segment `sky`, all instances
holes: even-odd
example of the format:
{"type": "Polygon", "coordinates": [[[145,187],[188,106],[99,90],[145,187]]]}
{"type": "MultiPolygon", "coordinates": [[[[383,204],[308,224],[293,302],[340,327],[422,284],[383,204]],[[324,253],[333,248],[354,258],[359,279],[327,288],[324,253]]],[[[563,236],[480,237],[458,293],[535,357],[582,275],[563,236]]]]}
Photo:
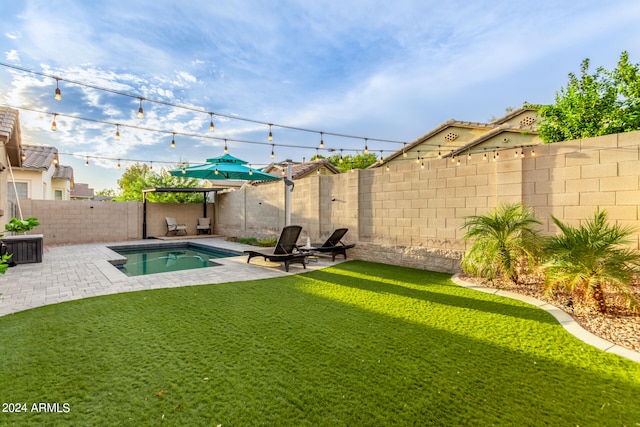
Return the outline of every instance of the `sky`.
{"type": "Polygon", "coordinates": [[[315,155],[354,154],[365,149],[386,156],[450,119],[485,123],[527,103],[552,104],[558,91],[567,84],[569,72],[579,73],[581,62],[588,57],[592,68],[614,69],[622,51],[629,51],[630,63],[640,63],[640,2],[633,0],[536,1],[399,0],[231,1],[110,0],[106,2],[25,0],[0,2],[1,27],[0,44],[0,105],[19,108],[23,143],[57,146],[61,164],[73,167],[75,180],[97,190],[118,188],[117,182],[128,165],[138,162],[169,169],[182,162],[196,164],[223,154],[226,137],[229,153],[258,167],[285,160],[304,161],[315,155]],[[56,132],[50,130],[53,113],[59,113],[56,132]],[[57,76],[63,100],[54,100],[57,76]],[[210,112],[214,112],[215,133],[209,132],[210,112]],[[136,118],[141,99],[145,118],[136,118]],[[322,132],[326,150],[317,150],[322,132]],[[115,140],[116,122],[122,138],[115,140]],[[269,122],[274,140],[268,142],[269,122]]]}

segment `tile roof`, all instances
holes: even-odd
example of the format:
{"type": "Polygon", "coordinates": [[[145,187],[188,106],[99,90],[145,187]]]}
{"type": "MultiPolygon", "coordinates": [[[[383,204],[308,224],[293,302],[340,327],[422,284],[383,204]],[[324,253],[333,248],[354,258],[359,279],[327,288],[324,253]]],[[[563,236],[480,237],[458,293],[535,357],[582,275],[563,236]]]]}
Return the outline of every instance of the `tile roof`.
{"type": "Polygon", "coordinates": [[[41,169],[48,170],[55,158],[57,161],[57,151],[56,147],[46,146],[28,145],[22,144],[22,153],[24,158],[22,162],[22,167],[28,169],[41,169]]]}
{"type": "Polygon", "coordinates": [[[94,189],[89,187],[89,184],[83,183],[75,183],[74,187],[70,193],[71,198],[93,198],[95,195],[94,189]]]}
{"type": "Polygon", "coordinates": [[[0,142],[4,143],[11,160],[11,165],[18,167],[21,165],[20,160],[19,151],[21,143],[21,131],[19,117],[19,111],[8,107],[0,107],[0,142]]]}
{"type": "MultiPolygon", "coordinates": [[[[313,161],[301,163],[296,162],[292,163],[292,179],[299,179],[305,177],[323,167],[327,169],[334,174],[340,174],[339,170],[325,159],[321,159],[318,161],[313,161]]],[[[274,163],[268,166],[264,170],[265,172],[280,176],[283,175],[283,171],[286,171],[287,167],[286,161],[281,163],[274,163]]]]}
{"type": "Polygon", "coordinates": [[[61,165],[57,165],[54,174],[52,175],[52,179],[56,179],[67,180],[71,181],[73,184],[73,168],[70,166],[61,165]]]}

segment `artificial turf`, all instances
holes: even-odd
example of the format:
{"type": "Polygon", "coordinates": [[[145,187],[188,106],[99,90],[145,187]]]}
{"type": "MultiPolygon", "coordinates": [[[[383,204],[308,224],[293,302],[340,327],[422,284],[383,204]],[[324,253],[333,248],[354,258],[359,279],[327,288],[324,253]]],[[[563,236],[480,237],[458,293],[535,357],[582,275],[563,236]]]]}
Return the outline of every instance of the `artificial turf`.
{"type": "Polygon", "coordinates": [[[592,348],[567,333],[549,314],[524,303],[459,287],[447,275],[380,264],[353,261],[322,270],[282,278],[136,292],[74,301],[0,317],[0,393],[5,411],[25,402],[26,412],[0,412],[0,425],[158,425],[221,426],[502,425],[632,426],[640,424],[640,364],[592,348]],[[40,412],[32,410],[34,403],[48,403],[40,412]]]}

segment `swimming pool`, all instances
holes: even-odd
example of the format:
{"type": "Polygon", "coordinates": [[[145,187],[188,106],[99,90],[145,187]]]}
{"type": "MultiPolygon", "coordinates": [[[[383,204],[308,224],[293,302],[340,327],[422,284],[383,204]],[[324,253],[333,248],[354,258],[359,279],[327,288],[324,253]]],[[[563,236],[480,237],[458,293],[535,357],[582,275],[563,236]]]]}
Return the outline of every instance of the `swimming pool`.
{"type": "Polygon", "coordinates": [[[140,246],[126,246],[110,247],[110,249],[126,258],[126,262],[122,264],[114,264],[119,270],[128,276],[135,276],[202,268],[217,265],[213,260],[223,258],[237,256],[242,254],[234,251],[189,243],[180,243],[178,244],[148,245],[140,246]]]}

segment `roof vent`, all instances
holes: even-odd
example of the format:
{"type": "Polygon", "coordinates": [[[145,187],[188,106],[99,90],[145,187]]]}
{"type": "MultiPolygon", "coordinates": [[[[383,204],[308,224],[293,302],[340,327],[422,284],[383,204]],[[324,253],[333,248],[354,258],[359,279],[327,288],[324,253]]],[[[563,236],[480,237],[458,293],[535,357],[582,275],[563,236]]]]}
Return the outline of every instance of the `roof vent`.
{"type": "Polygon", "coordinates": [[[525,117],[520,121],[520,125],[523,126],[530,126],[537,120],[533,117],[525,117]]]}
{"type": "Polygon", "coordinates": [[[445,141],[450,142],[454,141],[458,136],[458,135],[452,132],[451,132],[444,136],[445,141]]]}

